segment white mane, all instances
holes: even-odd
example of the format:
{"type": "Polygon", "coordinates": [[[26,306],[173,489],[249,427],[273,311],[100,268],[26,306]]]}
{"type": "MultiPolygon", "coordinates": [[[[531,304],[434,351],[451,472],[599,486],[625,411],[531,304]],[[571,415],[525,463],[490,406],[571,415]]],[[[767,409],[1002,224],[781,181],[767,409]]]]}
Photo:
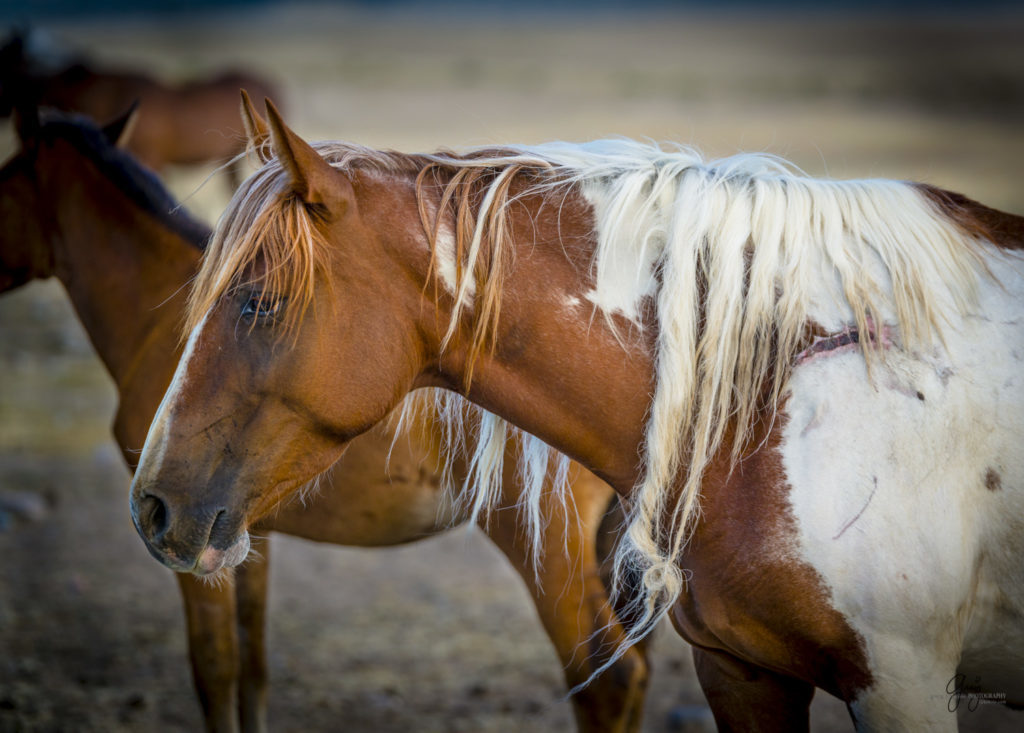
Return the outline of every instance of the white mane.
{"type": "MultiPolygon", "coordinates": [[[[657,330],[656,383],[643,449],[644,475],[631,496],[627,533],[616,554],[617,585],[627,572],[643,580],[631,641],[648,633],[683,591],[684,573],[678,563],[699,511],[701,479],[713,455],[726,448],[735,462],[749,445],[751,418],[766,402],[773,410],[781,397],[790,368],[810,324],[831,332],[852,327],[867,335],[877,326],[892,329],[895,346],[914,350],[941,338],[942,325],[972,307],[985,268],[978,248],[911,183],[881,180],[843,182],[810,178],[770,155],[742,155],[710,162],[688,148],[666,149],[625,139],[583,144],[554,143],[511,149],[507,156],[444,160],[453,166],[524,166],[552,172],[541,188],[575,184],[595,209],[597,246],[592,261],[593,288],[586,294],[613,327],[612,312],[657,330]],[[648,297],[656,304],[656,324],[640,323],[641,302],[648,297]],[[732,445],[722,444],[728,426],[737,427],[732,445]]],[[[488,475],[485,440],[476,449],[476,510],[484,509],[499,476],[488,475]]],[[[870,337],[859,341],[868,369],[884,355],[870,337]]],[[[536,503],[529,523],[535,546],[540,546],[536,503]]],[[[537,487],[523,494],[532,503],[540,493],[537,487]]],[[[480,239],[479,226],[470,255],[475,258],[480,239]]],[[[473,272],[472,258],[463,270],[473,272]]]]}

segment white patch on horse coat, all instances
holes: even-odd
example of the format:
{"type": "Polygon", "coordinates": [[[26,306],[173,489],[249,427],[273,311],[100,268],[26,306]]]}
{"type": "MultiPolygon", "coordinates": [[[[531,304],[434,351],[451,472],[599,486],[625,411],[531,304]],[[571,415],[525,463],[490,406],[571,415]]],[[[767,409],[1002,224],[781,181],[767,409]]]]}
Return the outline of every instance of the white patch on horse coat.
{"type": "MultiPolygon", "coordinates": [[[[435,244],[437,273],[448,292],[454,296],[458,293],[459,284],[457,278],[455,236],[447,222],[442,222],[435,244]]],[[[462,296],[458,308],[471,307],[475,293],[475,283],[472,277],[467,277],[464,282],[462,296]]]]}
{"type": "MultiPolygon", "coordinates": [[[[581,186],[581,192],[594,211],[595,219],[605,225],[599,227],[598,235],[619,229],[617,222],[631,222],[624,234],[634,237],[638,243],[635,247],[613,246],[608,248],[607,255],[597,263],[594,286],[584,296],[606,314],[618,314],[638,324],[640,319],[639,307],[643,298],[653,296],[658,288],[654,272],[655,263],[662,255],[665,246],[664,225],[651,227],[649,220],[651,215],[645,208],[650,205],[639,196],[623,201],[617,200],[614,192],[603,182],[590,181],[581,186]]],[[[661,211],[662,216],[667,216],[672,212],[668,209],[661,211]]]]}
{"type": "Polygon", "coordinates": [[[187,379],[188,364],[198,343],[202,331],[210,315],[208,311],[190,334],[170,384],[151,423],[138,465],[147,467],[148,471],[157,474],[161,471],[175,405],[187,379]]]}
{"type": "MultiPolygon", "coordinates": [[[[781,449],[799,534],[799,557],[818,571],[830,589],[834,606],[865,640],[876,684],[854,704],[854,713],[871,729],[890,730],[952,727],[947,686],[958,672],[978,691],[1006,695],[1008,701],[1024,704],[1024,536],[1019,529],[1024,512],[1024,388],[1013,379],[1019,369],[1012,352],[1023,347],[1024,258],[989,251],[987,264],[1002,283],[982,292],[974,315],[953,318],[944,332],[946,346],[922,353],[891,349],[869,382],[862,354],[852,351],[810,361],[794,369],[784,410],[789,417],[781,449]],[[998,478],[998,490],[985,486],[998,478]]],[[[835,313],[810,313],[827,322],[835,313]]]]}

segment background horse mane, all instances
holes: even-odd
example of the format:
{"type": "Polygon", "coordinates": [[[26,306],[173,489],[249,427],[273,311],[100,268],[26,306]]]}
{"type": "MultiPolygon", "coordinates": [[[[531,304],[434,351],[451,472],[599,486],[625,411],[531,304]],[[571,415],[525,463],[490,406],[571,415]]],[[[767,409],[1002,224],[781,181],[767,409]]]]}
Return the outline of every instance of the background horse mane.
{"type": "Polygon", "coordinates": [[[205,248],[210,235],[209,227],[191,216],[174,198],[156,175],[137,161],[130,153],[110,143],[88,117],[74,113],[45,109],[37,113],[34,109],[29,112],[21,112],[21,124],[38,125],[31,138],[41,144],[58,139],[69,142],[90,161],[137,205],[173,232],[200,249],[205,248]]]}
{"type": "MultiPolygon", "coordinates": [[[[677,564],[697,515],[700,483],[709,462],[724,449],[735,462],[751,446],[750,427],[757,416],[773,417],[792,366],[817,329],[826,333],[855,328],[868,368],[882,358],[887,340],[909,350],[939,339],[946,316],[971,309],[984,268],[972,234],[957,227],[922,186],[892,181],[835,181],[810,178],[770,155],[743,155],[708,162],[694,151],[616,139],[581,145],[562,143],[418,155],[373,151],[347,143],[323,142],[313,146],[334,167],[415,179],[419,213],[437,274],[456,298],[448,336],[470,305],[475,319],[472,359],[494,339],[510,242],[508,212],[513,203],[524,202],[535,217],[549,203],[559,213],[570,192],[579,192],[593,207],[591,290],[586,295],[617,332],[613,314],[626,318],[631,328],[656,327],[656,385],[643,447],[644,475],[630,499],[629,527],[616,555],[617,577],[634,573],[644,581],[633,638],[647,634],[682,591],[684,574],[677,564]],[[641,322],[643,301],[652,303],[655,323],[641,322]],[[812,314],[827,314],[828,322],[813,322],[812,314]]],[[[190,303],[190,330],[229,289],[249,285],[263,297],[289,297],[301,307],[289,307],[282,330],[295,326],[311,300],[316,275],[329,261],[331,251],[317,229],[320,212],[287,192],[288,172],[272,159],[240,188],[217,226],[190,303]]],[[[486,455],[505,434],[498,422],[477,448],[478,510],[486,509],[491,464],[486,455]]],[[[458,412],[441,406],[444,417],[458,412]]]]}

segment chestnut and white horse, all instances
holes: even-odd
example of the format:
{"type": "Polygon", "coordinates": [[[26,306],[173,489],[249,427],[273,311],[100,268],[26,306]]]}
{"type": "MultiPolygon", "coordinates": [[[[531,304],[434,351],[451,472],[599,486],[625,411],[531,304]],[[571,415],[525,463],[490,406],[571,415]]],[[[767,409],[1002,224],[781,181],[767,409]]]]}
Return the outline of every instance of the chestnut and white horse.
{"type": "MultiPolygon", "coordinates": [[[[805,177],[774,158],[747,155],[708,163],[691,151],[616,141],[405,155],[340,143],[309,144],[288,128],[269,104],[270,134],[250,109],[246,125],[269,162],[242,186],[221,218],[191,297],[188,346],[148,436],[132,490],[132,516],[152,553],[166,562],[234,561],[247,541],[247,526],[335,461],[349,441],[381,420],[411,390],[425,386],[451,389],[579,461],[610,482],[630,506],[629,525],[617,556],[618,576],[639,582],[634,640],[666,614],[693,647],[701,683],[722,730],[806,730],[807,706],[817,686],[845,700],[858,730],[953,730],[949,689],[1024,704],[1024,389],[1020,371],[1024,350],[1024,220],[929,186],[891,181],[836,182],[805,177]]],[[[498,442],[480,440],[480,484],[486,492],[488,456],[498,442]]]]}

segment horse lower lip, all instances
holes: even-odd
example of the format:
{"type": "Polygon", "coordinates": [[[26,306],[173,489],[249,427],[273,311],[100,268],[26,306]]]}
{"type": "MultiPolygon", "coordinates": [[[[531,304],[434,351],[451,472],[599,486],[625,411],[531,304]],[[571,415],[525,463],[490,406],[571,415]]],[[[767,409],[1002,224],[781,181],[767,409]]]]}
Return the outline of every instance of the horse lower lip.
{"type": "Polygon", "coordinates": [[[241,563],[248,555],[250,544],[248,533],[244,532],[232,545],[225,550],[221,550],[208,546],[200,553],[191,572],[198,575],[206,575],[214,573],[225,567],[232,567],[241,563]]]}
{"type": "Polygon", "coordinates": [[[224,552],[210,548],[206,548],[199,556],[194,567],[190,571],[196,575],[208,575],[217,572],[225,565],[224,558],[224,552]]]}

